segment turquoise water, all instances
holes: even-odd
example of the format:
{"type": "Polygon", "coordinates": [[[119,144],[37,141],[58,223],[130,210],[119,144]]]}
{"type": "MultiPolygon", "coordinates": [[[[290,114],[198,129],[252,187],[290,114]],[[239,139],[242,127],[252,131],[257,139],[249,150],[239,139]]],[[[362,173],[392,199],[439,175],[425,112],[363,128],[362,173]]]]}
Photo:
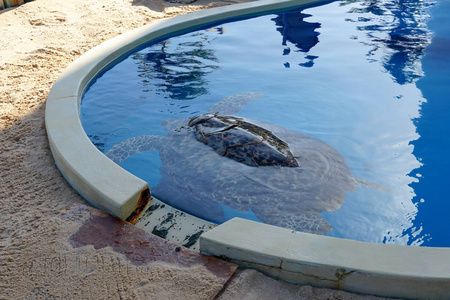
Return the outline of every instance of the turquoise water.
{"type": "MultiPolygon", "coordinates": [[[[363,178],[386,188],[391,192],[357,186],[355,192],[348,191],[341,209],[320,213],[333,228],[327,235],[371,242],[450,247],[449,226],[450,203],[446,191],[450,161],[446,151],[450,142],[449,136],[448,81],[450,77],[450,23],[445,17],[450,11],[450,5],[444,1],[411,1],[338,1],[317,7],[226,23],[169,39],[139,50],[97,78],[84,96],[81,108],[83,126],[94,144],[103,152],[126,139],[142,135],[168,135],[160,123],[169,118],[188,118],[205,112],[218,101],[228,96],[246,92],[263,92],[262,97],[244,106],[238,115],[276,124],[322,141],[334,148],[344,157],[354,177],[363,178]]],[[[157,151],[138,153],[119,164],[125,169],[147,181],[152,188],[160,184],[162,163],[157,151]]],[[[253,211],[237,212],[221,204],[223,211],[214,221],[221,222],[236,215],[258,220],[253,211]]],[[[181,208],[195,213],[201,202],[180,203],[181,208]]],[[[195,180],[198,175],[190,174],[185,180],[195,180]]],[[[174,199],[162,199],[173,204],[174,199]]]]}

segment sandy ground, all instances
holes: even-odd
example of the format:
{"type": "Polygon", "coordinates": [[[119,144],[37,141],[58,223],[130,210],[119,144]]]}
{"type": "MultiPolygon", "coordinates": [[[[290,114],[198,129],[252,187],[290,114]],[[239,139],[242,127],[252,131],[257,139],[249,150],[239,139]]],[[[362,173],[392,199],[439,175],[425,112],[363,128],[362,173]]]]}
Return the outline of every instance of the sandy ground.
{"type": "MultiPolygon", "coordinates": [[[[45,100],[52,85],[63,70],[76,58],[91,48],[106,40],[129,30],[149,23],[156,19],[170,17],[187,12],[244,1],[221,1],[201,0],[189,5],[168,3],[157,0],[114,0],[84,1],[79,0],[63,1],[37,0],[21,6],[0,11],[0,172],[0,299],[51,299],[55,298],[126,299],[206,299],[207,291],[216,285],[200,269],[174,270],[172,265],[156,264],[148,267],[146,272],[132,266],[123,256],[109,249],[79,248],[75,249],[67,242],[67,238],[75,229],[70,223],[59,220],[58,215],[65,208],[76,202],[86,203],[66,182],[55,166],[48,146],[44,123],[45,100]]],[[[274,280],[252,270],[244,270],[236,273],[221,295],[221,299],[371,299],[374,297],[350,294],[343,292],[288,284],[274,280]]]]}

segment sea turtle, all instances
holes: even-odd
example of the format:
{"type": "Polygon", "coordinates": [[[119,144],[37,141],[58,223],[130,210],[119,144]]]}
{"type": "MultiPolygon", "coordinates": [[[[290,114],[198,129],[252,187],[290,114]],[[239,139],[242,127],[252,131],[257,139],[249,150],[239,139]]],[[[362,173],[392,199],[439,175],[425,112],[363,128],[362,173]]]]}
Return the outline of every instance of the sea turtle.
{"type": "Polygon", "coordinates": [[[109,158],[118,163],[133,155],[141,152],[158,150],[162,161],[161,172],[161,182],[151,191],[154,196],[187,212],[209,220],[224,221],[223,205],[238,211],[248,212],[250,209],[259,219],[265,223],[305,232],[323,234],[328,232],[333,228],[318,213],[340,209],[344,201],[346,191],[354,191],[356,185],[382,189],[378,186],[362,179],[354,178],[344,159],[338,151],[321,141],[277,125],[257,120],[235,116],[244,105],[260,97],[261,93],[249,92],[228,97],[213,105],[206,113],[190,118],[164,120],[163,125],[167,132],[168,136],[146,135],[130,138],[112,147],[106,154],[109,158]]]}

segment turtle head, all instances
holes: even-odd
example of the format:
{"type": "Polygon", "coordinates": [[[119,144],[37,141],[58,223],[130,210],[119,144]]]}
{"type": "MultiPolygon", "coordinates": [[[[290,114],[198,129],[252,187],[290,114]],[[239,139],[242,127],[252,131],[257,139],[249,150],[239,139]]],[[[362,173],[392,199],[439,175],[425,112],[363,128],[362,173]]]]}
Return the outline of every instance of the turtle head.
{"type": "Polygon", "coordinates": [[[207,113],[207,114],[198,115],[190,119],[188,123],[188,126],[192,127],[198,124],[204,123],[208,123],[208,121],[209,121],[216,116],[215,114],[211,114],[207,113]]]}
{"type": "Polygon", "coordinates": [[[187,126],[187,120],[185,119],[173,118],[169,118],[165,120],[161,122],[161,124],[166,131],[166,132],[171,133],[181,132],[181,130],[187,126]]]}

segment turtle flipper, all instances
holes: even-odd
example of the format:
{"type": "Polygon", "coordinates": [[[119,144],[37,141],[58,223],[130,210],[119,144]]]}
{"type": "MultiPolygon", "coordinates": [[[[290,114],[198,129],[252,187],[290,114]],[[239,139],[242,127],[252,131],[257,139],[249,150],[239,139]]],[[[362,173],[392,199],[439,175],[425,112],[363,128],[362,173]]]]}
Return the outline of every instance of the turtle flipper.
{"type": "Polygon", "coordinates": [[[319,215],[315,214],[288,214],[281,216],[264,216],[256,215],[260,220],[267,224],[273,225],[302,232],[309,233],[318,234],[322,235],[327,233],[331,231],[332,227],[324,218],[319,215]]]}
{"type": "Polygon", "coordinates": [[[164,170],[161,170],[161,182],[156,186],[151,188],[151,195],[165,203],[185,212],[208,221],[217,222],[225,222],[224,212],[222,207],[217,203],[211,200],[200,200],[191,195],[182,187],[178,186],[164,170]]]}
{"type": "Polygon", "coordinates": [[[166,136],[152,135],[143,135],[141,136],[135,137],[127,139],[115,145],[109,150],[104,154],[109,158],[118,164],[123,161],[129,157],[139,153],[144,152],[160,150],[164,144],[166,140],[166,136]]]}
{"type": "Polygon", "coordinates": [[[372,182],[363,178],[351,177],[354,183],[354,185],[363,187],[368,188],[374,189],[379,191],[383,191],[392,192],[391,190],[385,187],[372,182]]]}
{"type": "Polygon", "coordinates": [[[223,115],[233,115],[238,113],[243,107],[245,105],[261,97],[263,93],[259,92],[247,92],[227,97],[223,99],[214,105],[209,109],[207,113],[215,114],[217,113],[223,115]]]}

